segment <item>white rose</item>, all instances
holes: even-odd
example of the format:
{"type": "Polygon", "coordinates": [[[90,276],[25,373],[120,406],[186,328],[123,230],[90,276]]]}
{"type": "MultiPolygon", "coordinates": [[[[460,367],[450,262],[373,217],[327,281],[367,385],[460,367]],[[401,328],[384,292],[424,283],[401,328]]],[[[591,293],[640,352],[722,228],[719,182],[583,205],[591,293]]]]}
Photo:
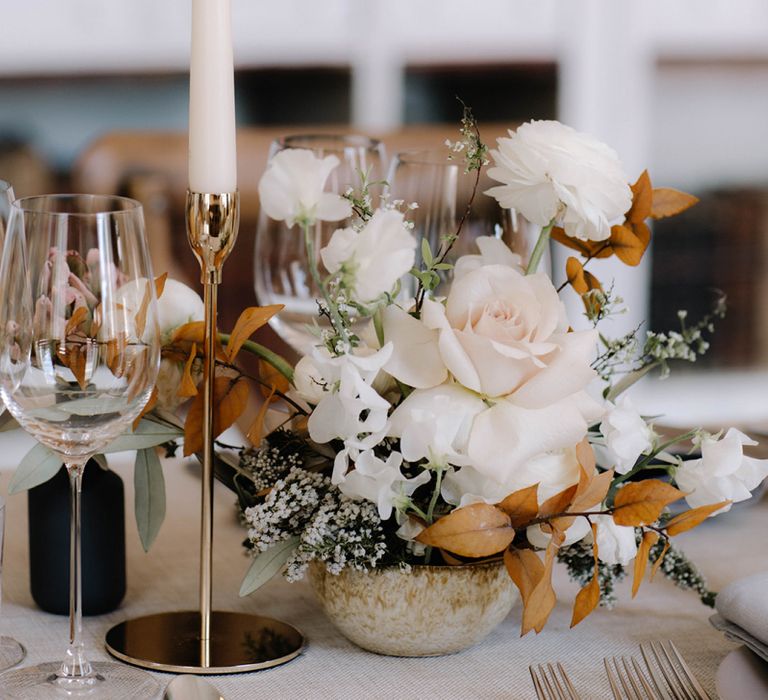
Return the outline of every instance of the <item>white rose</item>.
{"type": "Polygon", "coordinates": [[[351,216],[351,205],[347,200],[337,194],[323,191],[329,175],[339,164],[338,157],[331,155],[322,158],[315,155],[310,149],[287,149],[279,152],[270,159],[258,187],[261,206],[269,217],[276,220],[284,220],[290,228],[297,222],[308,225],[318,220],[325,221],[338,221],[351,216]]]}
{"type": "Polygon", "coordinates": [[[466,274],[484,266],[494,264],[506,265],[519,271],[523,269],[521,256],[513,252],[503,241],[492,236],[480,236],[474,241],[480,253],[461,256],[456,262],[453,273],[454,282],[466,274]]]}
{"type": "Polygon", "coordinates": [[[618,564],[625,565],[635,558],[637,551],[637,547],[634,527],[618,526],[611,515],[596,515],[591,517],[597,528],[596,540],[598,548],[598,558],[609,566],[618,564]]]}
{"type": "MultiPolygon", "coordinates": [[[[752,490],[756,489],[768,475],[768,460],[748,457],[743,454],[743,445],[753,446],[759,444],[737,429],[731,428],[722,439],[710,438],[704,439],[701,444],[702,458],[687,461],[676,471],[675,480],[682,491],[687,492],[686,501],[693,508],[726,500],[737,502],[750,498],[752,490]]],[[[729,504],[715,514],[725,512],[731,508],[729,504]]]]}
{"type": "Polygon", "coordinates": [[[398,452],[391,452],[385,461],[377,457],[372,450],[365,450],[356,457],[354,470],[349,472],[339,484],[340,491],[350,498],[368,500],[377,504],[379,516],[382,520],[387,520],[391,515],[394,507],[399,510],[405,508],[416,488],[429,481],[431,477],[429,471],[423,471],[415,477],[408,479],[399,471],[404,457],[398,452]]]}
{"type": "Polygon", "coordinates": [[[370,304],[383,295],[392,291],[396,283],[414,266],[416,242],[412,234],[405,225],[403,214],[399,211],[378,209],[359,232],[351,228],[339,229],[334,232],[327,246],[319,252],[324,265],[331,275],[341,271],[345,282],[351,293],[352,299],[363,304],[370,304]]]}
{"type": "Polygon", "coordinates": [[[600,430],[605,440],[605,445],[596,447],[602,465],[608,468],[613,467],[617,473],[624,474],[631,470],[635,465],[640,455],[648,451],[652,446],[652,431],[634,407],[627,395],[623,395],[615,405],[611,404],[600,425],[600,430]]]}
{"type": "Polygon", "coordinates": [[[407,461],[414,463],[426,458],[434,466],[444,467],[449,464],[459,466],[468,463],[466,451],[474,417],[486,409],[486,405],[479,396],[455,384],[445,384],[431,389],[413,391],[396,409],[391,416],[389,435],[400,438],[400,450],[407,461]]]}
{"type": "Polygon", "coordinates": [[[496,166],[487,171],[491,178],[504,184],[490,189],[485,193],[497,199],[502,207],[516,210],[533,223],[546,227],[553,219],[570,236],[586,240],[600,241],[609,238],[611,225],[621,223],[632,202],[632,196],[627,177],[615,151],[593,137],[579,132],[556,121],[531,121],[521,126],[507,138],[498,138],[498,150],[490,150],[496,166]]]}

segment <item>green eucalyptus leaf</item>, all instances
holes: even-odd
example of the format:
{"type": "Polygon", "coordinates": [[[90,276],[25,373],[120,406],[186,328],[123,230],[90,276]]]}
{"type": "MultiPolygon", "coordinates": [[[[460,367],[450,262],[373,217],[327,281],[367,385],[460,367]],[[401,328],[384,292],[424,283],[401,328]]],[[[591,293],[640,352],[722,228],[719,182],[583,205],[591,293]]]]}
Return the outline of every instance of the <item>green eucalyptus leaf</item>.
{"type": "Polygon", "coordinates": [[[159,531],[165,516],[166,504],[165,485],[161,462],[154,448],[150,447],[137,451],[134,472],[135,504],[135,515],[139,534],[144,550],[148,552],[159,531]]]}
{"type": "Polygon", "coordinates": [[[242,582],[239,595],[246,596],[252,593],[272,578],[286,563],[298,545],[299,541],[299,536],[292,536],[255,557],[242,582]]]}
{"type": "Polygon", "coordinates": [[[183,430],[167,424],[146,419],[141,420],[137,427],[134,431],[119,436],[102,451],[106,454],[125,451],[140,450],[156,446],[177,438],[183,435],[183,430]]]}
{"type": "Polygon", "coordinates": [[[48,448],[38,443],[23,457],[16,470],[8,488],[10,494],[18,493],[34,487],[47,481],[57,473],[63,464],[62,459],[48,448]]]}
{"type": "Polygon", "coordinates": [[[422,238],[421,245],[421,250],[422,256],[424,263],[427,267],[431,267],[433,261],[433,257],[431,249],[427,238],[422,238]]]}

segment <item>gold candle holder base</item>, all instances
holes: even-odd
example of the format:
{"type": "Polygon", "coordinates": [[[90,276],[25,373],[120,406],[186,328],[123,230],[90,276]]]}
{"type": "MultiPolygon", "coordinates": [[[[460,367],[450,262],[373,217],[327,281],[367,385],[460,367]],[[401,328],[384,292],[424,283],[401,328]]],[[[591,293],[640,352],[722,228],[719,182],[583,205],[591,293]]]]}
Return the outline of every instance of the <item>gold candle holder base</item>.
{"type": "Polygon", "coordinates": [[[195,610],[156,614],[123,622],[110,629],[106,637],[106,647],[111,655],[124,662],[150,670],[176,673],[207,674],[231,674],[255,671],[277,666],[296,658],[303,650],[305,642],[301,633],[291,625],[270,618],[233,612],[212,611],[210,622],[210,647],[206,664],[206,652],[201,648],[200,629],[200,613],[195,610]]]}
{"type": "Polygon", "coordinates": [[[147,669],[179,673],[224,674],[248,672],[280,665],[298,656],[305,644],[303,636],[291,625],[269,618],[232,612],[212,611],[212,601],[214,388],[217,308],[217,291],[222,279],[222,266],[234,246],[239,226],[239,196],[238,192],[210,193],[187,192],[186,213],[188,240],[201,266],[201,281],[204,287],[205,325],[203,399],[203,438],[200,541],[199,611],[189,611],[162,613],[123,622],[110,629],[106,637],[106,648],[115,658],[147,669]]]}

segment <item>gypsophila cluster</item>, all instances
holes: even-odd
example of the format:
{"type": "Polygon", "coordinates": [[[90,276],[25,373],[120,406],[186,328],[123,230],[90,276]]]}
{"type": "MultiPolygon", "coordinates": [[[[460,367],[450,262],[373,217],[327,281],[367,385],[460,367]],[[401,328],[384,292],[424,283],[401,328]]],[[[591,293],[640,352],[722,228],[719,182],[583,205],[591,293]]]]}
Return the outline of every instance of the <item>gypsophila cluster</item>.
{"type": "Polygon", "coordinates": [[[463,108],[463,114],[459,131],[461,135],[460,139],[454,142],[447,138],[445,144],[450,150],[449,159],[453,159],[455,155],[463,154],[465,173],[479,170],[489,163],[487,146],[481,141],[477,123],[471,110],[463,101],[459,100],[463,108]]]}
{"type": "Polygon", "coordinates": [[[287,564],[284,574],[287,580],[294,581],[302,578],[310,562],[317,561],[323,564],[329,573],[337,575],[346,568],[361,571],[367,571],[376,567],[387,551],[383,527],[374,504],[368,501],[354,501],[334,489],[326,493],[320,506],[306,525],[301,535],[299,544],[287,564]]]}
{"type": "Polygon", "coordinates": [[[265,446],[261,448],[250,448],[242,450],[240,454],[240,467],[250,475],[255,490],[260,491],[270,487],[294,468],[301,466],[301,458],[297,453],[285,452],[278,447],[272,446],[265,446]]]}
{"type": "Polygon", "coordinates": [[[331,485],[329,477],[294,466],[285,478],[277,480],[262,504],[246,509],[245,518],[249,526],[248,539],[254,552],[264,552],[275,544],[302,533],[323,501],[331,485]]]}

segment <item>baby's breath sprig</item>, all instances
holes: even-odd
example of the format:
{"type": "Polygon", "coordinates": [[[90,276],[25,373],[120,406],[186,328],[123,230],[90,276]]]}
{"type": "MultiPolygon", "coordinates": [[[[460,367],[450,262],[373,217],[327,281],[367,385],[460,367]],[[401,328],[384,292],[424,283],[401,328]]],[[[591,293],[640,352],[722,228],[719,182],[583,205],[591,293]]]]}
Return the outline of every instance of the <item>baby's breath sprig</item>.
{"type": "Polygon", "coordinates": [[[353,211],[360,220],[360,224],[365,224],[374,214],[373,197],[370,191],[371,187],[378,186],[387,186],[387,180],[370,181],[371,168],[366,171],[357,170],[360,180],[360,185],[358,190],[351,186],[341,196],[351,204],[353,211]]]}

